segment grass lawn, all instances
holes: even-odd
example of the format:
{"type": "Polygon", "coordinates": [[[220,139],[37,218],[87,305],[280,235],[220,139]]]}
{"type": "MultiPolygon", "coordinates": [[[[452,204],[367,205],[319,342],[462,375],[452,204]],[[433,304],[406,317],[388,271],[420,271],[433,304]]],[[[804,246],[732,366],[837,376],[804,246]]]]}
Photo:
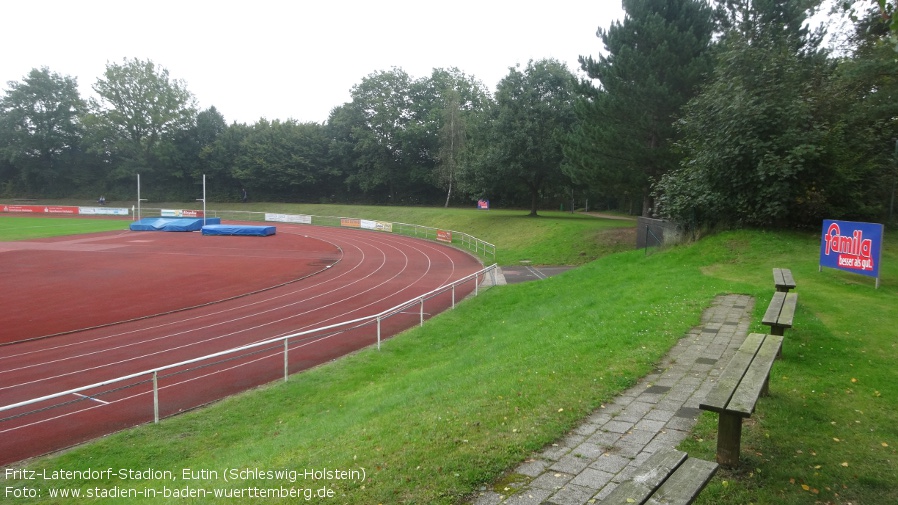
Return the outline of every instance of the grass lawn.
{"type": "Polygon", "coordinates": [[[24,240],[57,236],[83,234],[96,232],[120,230],[128,230],[129,220],[116,219],[57,217],[38,217],[0,214],[0,241],[24,240]]]}
{"type": "MultiPolygon", "coordinates": [[[[762,400],[743,434],[743,464],[738,471],[720,471],[700,497],[701,503],[898,503],[896,452],[898,445],[896,308],[898,304],[898,239],[887,234],[880,289],[875,290],[871,279],[830,270],[817,272],[819,234],[739,231],[709,237],[697,243],[654,252],[628,251],[602,256],[564,274],[542,281],[494,288],[411,331],[386,341],[380,351],[369,349],[271,385],[162,422],[123,432],[60,454],[27,462],[27,469],[70,470],[93,468],[169,470],[180,479],[169,486],[218,488],[238,492],[246,488],[294,487],[334,493],[335,503],[457,503],[574,427],[587,414],[650,371],[666,352],[699,318],[715,295],[736,292],[756,296],[753,331],[766,332],[759,320],[773,292],[771,267],[791,268],[798,284],[799,302],[795,328],[787,331],[783,360],[774,364],[770,397],[762,400]],[[225,483],[226,469],[364,471],[364,479],[289,480],[282,476],[245,472],[225,483]],[[217,471],[188,483],[181,479],[184,469],[217,471]]],[[[558,258],[583,258],[584,240],[611,233],[601,220],[550,215],[535,220],[493,211],[482,213],[436,209],[388,209],[380,216],[347,211],[348,215],[426,224],[429,215],[442,222],[483,219],[470,227],[440,224],[494,242],[507,260],[528,259],[537,264],[555,263],[558,258]],[[504,234],[509,222],[522,227],[513,235],[504,234]],[[554,240],[553,246],[525,242],[527,237],[536,242],[554,240]],[[558,238],[558,227],[575,237],[558,238]]],[[[693,436],[681,446],[695,456],[713,459],[717,418],[704,413],[693,436]]],[[[84,493],[93,488],[141,489],[165,484],[154,481],[126,481],[115,477],[67,485],[84,493]]],[[[50,488],[59,483],[7,479],[3,487],[37,487],[47,503],[82,503],[86,500],[49,499],[50,488]]],[[[210,499],[174,498],[153,503],[208,503],[210,499]]],[[[264,503],[293,503],[297,499],[264,499],[264,503]]],[[[258,503],[259,499],[244,498],[237,503],[258,503]]]]}

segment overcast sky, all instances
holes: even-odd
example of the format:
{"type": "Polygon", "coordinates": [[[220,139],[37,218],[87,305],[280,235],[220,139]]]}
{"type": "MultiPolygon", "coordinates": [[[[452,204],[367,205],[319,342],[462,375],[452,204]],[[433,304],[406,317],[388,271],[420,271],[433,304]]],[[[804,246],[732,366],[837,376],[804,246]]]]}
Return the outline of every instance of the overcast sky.
{"type": "Polygon", "coordinates": [[[579,73],[578,55],[597,56],[603,48],[595,30],[623,17],[620,0],[453,0],[449,1],[375,0],[317,0],[313,1],[273,0],[232,1],[160,0],[141,2],[122,0],[23,0],[2,3],[0,86],[5,92],[8,81],[22,81],[32,68],[47,67],[58,74],[77,77],[82,98],[93,96],[91,87],[104,72],[107,62],[121,63],[124,58],[148,59],[169,70],[170,78],[184,80],[203,110],[214,105],[229,122],[255,123],[259,118],[324,122],[332,108],[349,101],[351,88],[372,72],[401,68],[415,79],[429,76],[433,68],[455,68],[483,82],[491,92],[513,65],[525,66],[530,59],[555,58],[565,63],[572,72],[579,73]]]}

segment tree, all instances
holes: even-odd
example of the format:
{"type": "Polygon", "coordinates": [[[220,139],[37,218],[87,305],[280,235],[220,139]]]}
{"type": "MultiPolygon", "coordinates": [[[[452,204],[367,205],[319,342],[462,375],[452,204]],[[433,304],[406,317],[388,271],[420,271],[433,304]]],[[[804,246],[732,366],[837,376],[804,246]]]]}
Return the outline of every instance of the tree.
{"type": "Polygon", "coordinates": [[[16,169],[19,182],[25,191],[48,193],[64,191],[70,189],[76,167],[73,159],[79,148],[83,134],[81,118],[85,111],[85,102],[79,97],[76,78],[58,75],[45,67],[41,69],[32,69],[22,82],[8,82],[9,88],[0,103],[0,157],[16,169]]]}
{"type": "Polygon", "coordinates": [[[658,185],[663,214],[685,222],[697,221],[708,223],[727,221],[739,225],[781,225],[810,212],[809,205],[816,205],[825,130],[819,116],[819,89],[830,71],[823,53],[816,51],[820,38],[805,28],[806,9],[815,2],[727,0],[724,21],[729,28],[724,35],[712,81],[686,107],[678,126],[683,139],[680,145],[685,157],[679,169],[666,175],[658,185]]]}
{"type": "Polygon", "coordinates": [[[608,54],[594,58],[580,56],[581,66],[590,79],[599,80],[600,88],[588,80],[581,83],[576,107],[577,125],[565,143],[566,171],[575,181],[598,189],[625,192],[642,199],[642,215],[648,215],[652,206],[651,187],[662,175],[676,167],[679,159],[671,147],[677,138],[673,124],[681,107],[697,93],[698,86],[713,67],[709,51],[714,27],[712,11],[704,2],[697,0],[624,0],[625,19],[597,32],[608,54]]]}
{"type": "Polygon", "coordinates": [[[365,192],[385,188],[388,202],[396,203],[409,181],[409,167],[416,153],[408,145],[410,130],[409,126],[413,119],[412,100],[412,78],[401,69],[395,68],[388,72],[375,72],[364,78],[361,83],[353,87],[351,107],[356,108],[361,122],[353,125],[352,134],[354,138],[355,166],[347,181],[365,192]]]}
{"type": "MultiPolygon", "coordinates": [[[[200,157],[202,165],[210,176],[212,191],[216,198],[222,200],[233,200],[239,196],[237,192],[241,187],[241,182],[236,178],[239,159],[242,155],[246,140],[253,132],[253,127],[242,123],[234,123],[215,135],[215,140],[210,144],[204,146],[200,152],[200,157]]],[[[200,135],[202,139],[211,132],[204,128],[205,133],[200,135]]],[[[200,120],[203,114],[198,115],[198,125],[206,123],[200,120]]],[[[214,118],[206,116],[207,121],[214,122],[214,118]]]]}
{"type": "Polygon", "coordinates": [[[887,23],[890,34],[890,39],[894,50],[898,51],[898,14],[898,1],[894,0],[846,0],[839,3],[839,8],[848,13],[853,20],[857,21],[860,16],[858,12],[863,12],[863,8],[858,9],[857,5],[868,6],[875,5],[880,19],[887,23]]]}
{"type": "Polygon", "coordinates": [[[828,217],[873,221],[891,219],[898,177],[898,161],[895,148],[898,135],[898,74],[888,21],[883,20],[878,8],[870,8],[864,17],[858,19],[854,32],[848,40],[853,50],[849,57],[838,58],[833,76],[826,84],[821,102],[827,129],[825,154],[821,158],[821,177],[820,194],[828,217]]]}
{"type": "Polygon", "coordinates": [[[448,69],[434,69],[430,77],[418,81],[417,101],[421,103],[419,109],[421,118],[425,122],[423,126],[434,172],[435,184],[446,192],[446,196],[444,206],[448,207],[458,182],[466,154],[467,133],[469,122],[480,116],[490,102],[490,96],[482,83],[454,68],[448,69]]]}
{"type": "Polygon", "coordinates": [[[165,170],[158,166],[158,148],[161,143],[171,141],[177,132],[187,129],[194,124],[197,112],[195,100],[183,81],[170,79],[168,69],[156,66],[151,60],[126,59],[120,64],[108,63],[103,77],[98,79],[93,87],[100,100],[91,100],[94,118],[95,135],[100,143],[97,147],[116,159],[116,176],[129,176],[139,171],[165,170]]]}
{"type": "Polygon", "coordinates": [[[497,86],[496,103],[491,121],[487,153],[477,173],[484,187],[493,191],[513,194],[523,191],[530,198],[530,216],[537,216],[541,193],[570,183],[560,168],[563,157],[561,143],[574,121],[573,104],[576,77],[561,63],[551,58],[537,61],[530,61],[525,69],[510,68],[509,73],[497,86]]]}
{"type": "Polygon", "coordinates": [[[446,198],[444,206],[448,208],[452,195],[466,141],[466,131],[465,120],[461,112],[459,94],[454,89],[446,93],[447,97],[442,112],[442,127],[440,131],[440,147],[438,155],[439,159],[436,175],[441,184],[446,190],[446,198]]]}
{"type": "Polygon", "coordinates": [[[235,160],[232,176],[244,186],[262,197],[272,197],[280,199],[300,199],[304,194],[308,200],[315,194],[318,185],[339,173],[333,170],[328,149],[329,140],[326,135],[324,126],[316,123],[300,123],[293,120],[270,122],[261,118],[241,142],[239,153],[235,160]]]}

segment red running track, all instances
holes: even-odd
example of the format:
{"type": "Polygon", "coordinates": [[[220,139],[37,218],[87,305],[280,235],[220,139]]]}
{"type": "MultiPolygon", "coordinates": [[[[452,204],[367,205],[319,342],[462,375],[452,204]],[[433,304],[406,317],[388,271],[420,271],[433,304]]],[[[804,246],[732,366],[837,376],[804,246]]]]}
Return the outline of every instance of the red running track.
{"type": "MultiPolygon", "coordinates": [[[[0,308],[0,407],[273,338],[376,314],[478,271],[483,266],[467,253],[445,245],[388,233],[323,227],[279,224],[273,237],[209,237],[197,233],[117,232],[26,242],[0,243],[0,308]]],[[[147,374],[124,383],[117,383],[35,405],[0,412],[0,466],[67,447],[154,419],[151,375],[147,374]]],[[[284,376],[284,346],[280,343],[268,348],[158,374],[160,417],[169,416],[284,376]]],[[[376,326],[370,324],[350,330],[290,340],[288,372],[293,373],[376,343],[376,326]]],[[[417,324],[421,315],[417,309],[382,322],[382,339],[417,324]]],[[[450,307],[453,295],[449,292],[426,301],[426,317],[450,307]]],[[[474,291],[474,281],[455,288],[455,300],[474,291]]]]}

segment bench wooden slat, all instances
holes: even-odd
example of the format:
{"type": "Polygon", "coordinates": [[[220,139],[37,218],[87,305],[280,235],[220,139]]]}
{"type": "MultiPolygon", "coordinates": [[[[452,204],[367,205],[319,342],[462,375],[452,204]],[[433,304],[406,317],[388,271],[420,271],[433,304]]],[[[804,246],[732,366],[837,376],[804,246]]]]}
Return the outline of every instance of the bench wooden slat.
{"type": "Polygon", "coordinates": [[[774,325],[776,324],[783,306],[787,293],[779,291],[775,292],[762,320],[762,324],[769,325],[774,325]]]}
{"type": "Polygon", "coordinates": [[[788,293],[785,297],[783,307],[777,320],[777,324],[784,327],[791,328],[793,323],[794,315],[797,304],[797,293],[788,293]]]}
{"type": "Polygon", "coordinates": [[[796,284],[792,275],[791,270],[787,269],[781,269],[782,274],[783,278],[783,286],[791,289],[796,287],[796,284]]]}
{"type": "Polygon", "coordinates": [[[648,499],[664,482],[673,471],[679,467],[688,456],[685,452],[672,449],[665,449],[657,452],[648,458],[635,472],[629,479],[616,487],[602,502],[603,504],[640,505],[645,503],[648,499]]]}
{"type": "Polygon", "coordinates": [[[776,287],[782,286],[784,283],[783,273],[782,269],[775,268],[772,270],[774,283],[776,287]]]}
{"type": "Polygon", "coordinates": [[[754,333],[748,335],[727,366],[715,385],[700,405],[700,409],[721,413],[727,410],[727,406],[736,390],[749,364],[753,360],[766,335],[754,333]]]}
{"type": "Polygon", "coordinates": [[[787,292],[796,287],[796,285],[790,269],[773,268],[773,273],[774,283],[777,291],[782,291],[787,292]]]}
{"type": "Polygon", "coordinates": [[[717,471],[720,466],[716,463],[694,458],[690,458],[683,462],[672,476],[668,478],[650,499],[646,501],[646,505],[687,505],[693,502],[717,471]]]}
{"type": "Polygon", "coordinates": [[[714,388],[709,393],[704,402],[699,404],[700,409],[718,412],[718,430],[716,459],[719,464],[730,467],[738,467],[741,441],[742,421],[752,415],[759,397],[767,393],[771,368],[782,346],[783,339],[782,335],[769,335],[754,333],[748,335],[734,356],[727,365],[714,388]],[[732,391],[727,399],[727,391],[732,391]]]}
{"type": "Polygon", "coordinates": [[[763,344],[751,364],[728,405],[727,410],[741,413],[745,417],[749,417],[754,411],[756,402],[765,390],[772,365],[775,360],[783,341],[783,337],[771,335],[766,337],[763,344]]]}

